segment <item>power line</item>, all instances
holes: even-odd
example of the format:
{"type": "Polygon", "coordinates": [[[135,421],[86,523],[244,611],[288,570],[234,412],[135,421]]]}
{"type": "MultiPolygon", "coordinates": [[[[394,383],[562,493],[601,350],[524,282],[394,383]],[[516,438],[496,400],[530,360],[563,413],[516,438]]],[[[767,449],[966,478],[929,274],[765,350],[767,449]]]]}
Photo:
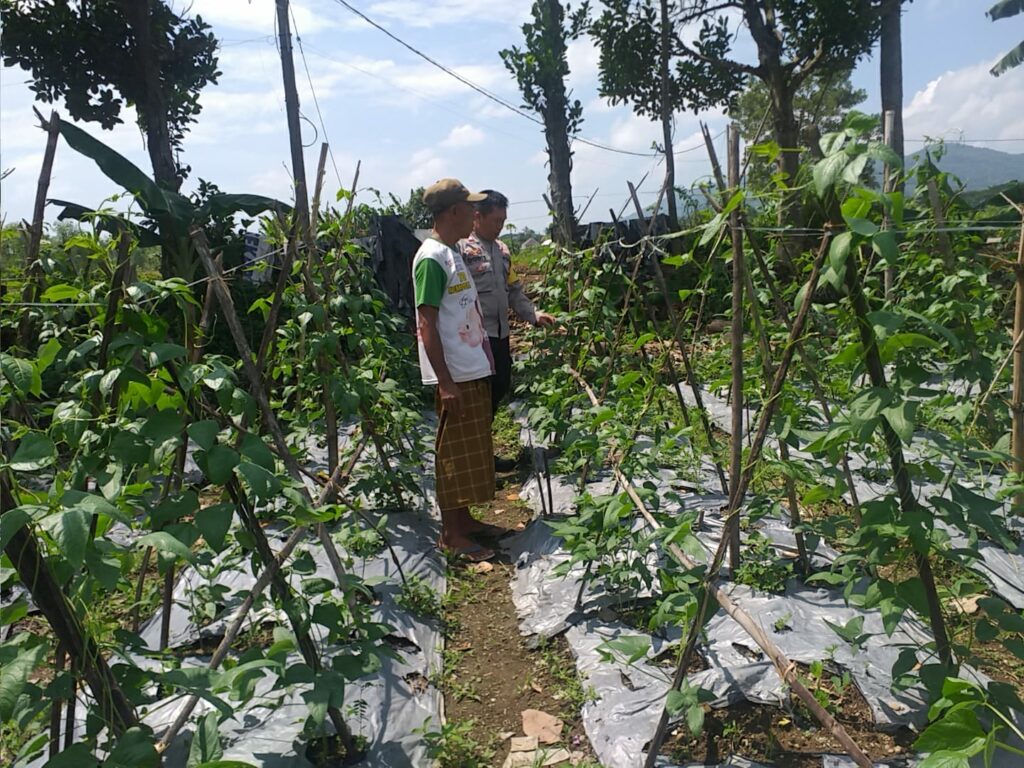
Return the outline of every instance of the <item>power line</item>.
{"type": "Polygon", "coordinates": [[[297,28],[296,21],[292,7],[289,5],[288,9],[291,16],[292,27],[295,31],[295,36],[298,46],[317,114],[324,137],[324,141],[327,145],[328,151],[337,180],[340,189],[344,187],[343,183],[340,176],[333,152],[332,144],[329,139],[327,131],[319,105],[315,90],[304,52],[300,34],[297,28]]]}
{"type": "MultiPolygon", "coordinates": [[[[516,114],[527,119],[536,124],[544,126],[544,122],[533,116],[449,68],[395,35],[384,27],[353,6],[345,0],[335,0],[335,1],[408,50],[475,91],[516,114]]],[[[658,157],[661,153],[646,153],[614,148],[580,136],[575,136],[571,140],[602,150],[620,154],[641,157],[658,157]]]]}

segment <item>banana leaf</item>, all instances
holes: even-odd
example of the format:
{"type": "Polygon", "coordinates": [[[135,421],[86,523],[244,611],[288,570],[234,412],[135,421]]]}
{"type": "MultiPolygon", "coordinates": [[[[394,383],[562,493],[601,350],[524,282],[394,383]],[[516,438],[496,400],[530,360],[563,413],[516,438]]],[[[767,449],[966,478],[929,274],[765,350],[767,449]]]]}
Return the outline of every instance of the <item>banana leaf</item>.
{"type": "Polygon", "coordinates": [[[79,204],[56,199],[48,199],[47,203],[63,208],[57,216],[57,220],[70,220],[79,221],[96,217],[96,229],[115,235],[119,234],[120,229],[125,228],[132,233],[140,247],[152,247],[161,245],[159,234],[155,230],[128,221],[118,216],[108,213],[100,213],[79,204]]]}
{"type": "Polygon", "coordinates": [[[213,195],[196,210],[196,220],[202,221],[208,218],[220,218],[231,215],[240,211],[253,216],[269,211],[279,214],[286,214],[291,212],[291,207],[284,203],[275,199],[253,194],[237,194],[222,193],[213,195]]]}
{"type": "Polygon", "coordinates": [[[69,146],[94,161],[108,178],[136,196],[140,204],[150,217],[166,221],[175,229],[178,236],[187,236],[189,226],[195,215],[195,208],[185,197],[176,192],[162,188],[135,165],[121,155],[86,132],[69,122],[61,121],[59,130],[69,146]]]}

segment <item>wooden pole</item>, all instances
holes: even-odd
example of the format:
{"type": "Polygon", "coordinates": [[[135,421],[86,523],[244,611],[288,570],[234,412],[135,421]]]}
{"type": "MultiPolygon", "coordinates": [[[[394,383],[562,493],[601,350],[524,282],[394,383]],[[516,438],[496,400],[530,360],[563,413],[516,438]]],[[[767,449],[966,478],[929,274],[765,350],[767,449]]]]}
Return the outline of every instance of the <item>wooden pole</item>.
{"type": "MultiPolygon", "coordinates": [[[[869,316],[870,309],[860,281],[856,249],[851,251],[846,268],[846,283],[851,303],[855,313],[863,350],[863,358],[872,386],[881,389],[887,389],[887,383],[874,329],[869,316]]],[[[915,545],[914,557],[925,594],[930,623],[940,661],[947,666],[952,665],[953,657],[928,553],[918,551],[915,545]]],[[[919,508],[905,460],[900,437],[883,414],[879,422],[879,427],[886,445],[903,515],[907,518],[919,508]]],[[[1018,272],[1018,299],[1023,299],[1024,285],[1018,272]]],[[[1024,313],[1018,300],[1018,315],[1024,321],[1024,313]]]]}
{"type": "Polygon", "coordinates": [[[299,112],[299,104],[292,51],[288,0],[276,0],[277,21],[279,33],[279,44],[285,95],[285,100],[294,185],[295,205],[294,215],[298,224],[300,239],[305,240],[309,231],[309,215],[308,198],[299,112]]]}
{"type": "MultiPolygon", "coordinates": [[[[739,624],[771,660],[780,676],[829,733],[835,737],[861,768],[871,768],[871,762],[838,721],[821,706],[800,680],[796,664],[789,660],[774,643],[757,620],[734,602],[718,584],[717,573],[709,572],[707,594],[718,602],[725,612],[739,624]]],[[[651,529],[657,531],[662,527],[650,512],[630,480],[616,466],[613,471],[617,481],[629,496],[637,510],[651,529]]],[[[649,748],[645,767],[651,768],[656,764],[660,747],[663,742],[668,720],[667,710],[663,709],[661,721],[649,748]]],[[[664,548],[680,565],[689,570],[699,567],[677,544],[669,544],[664,548]]],[[[588,384],[574,369],[572,374],[580,383],[594,406],[599,406],[600,402],[588,384]]],[[[685,675],[685,668],[677,668],[673,688],[678,688],[685,675]]]]}
{"type": "MultiPolygon", "coordinates": [[[[36,110],[41,126],[47,133],[47,138],[40,175],[38,181],[26,252],[26,265],[27,277],[22,294],[22,302],[27,303],[38,302],[41,274],[41,267],[38,259],[42,236],[45,207],[59,133],[60,121],[57,111],[52,111],[49,122],[45,121],[40,113],[36,110]]],[[[26,308],[19,323],[18,336],[20,346],[27,349],[32,341],[33,329],[33,315],[30,308],[26,308]]]]}
{"type": "MultiPolygon", "coordinates": [[[[891,150],[894,146],[894,139],[895,111],[888,110],[884,112],[883,125],[883,140],[891,150]]],[[[884,297],[887,303],[892,300],[892,293],[895,280],[895,267],[887,265],[884,270],[884,297]]],[[[895,170],[886,163],[883,168],[883,192],[888,193],[894,189],[895,170]]],[[[889,224],[888,214],[885,214],[883,220],[883,228],[888,228],[889,224]]]]}
{"type": "MultiPolygon", "coordinates": [[[[729,217],[732,245],[731,375],[731,420],[730,489],[731,505],[737,510],[741,508],[741,500],[737,495],[742,470],[744,401],[743,396],[744,372],[743,367],[744,323],[743,299],[744,293],[744,264],[743,247],[738,208],[734,208],[729,217]]],[[[738,127],[733,122],[728,129],[728,153],[727,160],[729,188],[731,195],[739,189],[739,167],[740,139],[738,127]]],[[[739,515],[735,515],[728,521],[725,531],[729,541],[730,565],[734,572],[740,567],[740,538],[739,515]]]]}
{"type": "Polygon", "coordinates": [[[313,196],[310,212],[310,229],[311,237],[315,239],[318,223],[320,202],[325,173],[325,167],[329,146],[325,141],[321,145],[313,196]]]}
{"type": "MultiPolygon", "coordinates": [[[[728,482],[723,468],[717,456],[717,443],[700,390],[700,383],[680,331],[681,326],[670,298],[668,287],[656,250],[651,256],[656,278],[663,295],[675,339],[683,364],[685,373],[700,416],[704,433],[710,447],[723,494],[729,494],[728,482]]],[[[627,181],[628,186],[634,206],[641,221],[644,220],[642,208],[634,186],[627,181]]]]}
{"type": "MultiPolygon", "coordinates": [[[[1016,343],[1013,352],[1013,374],[1011,411],[1012,417],[1012,446],[1014,471],[1017,476],[1015,483],[1019,484],[1024,476],[1024,344],[1016,343]]],[[[1020,339],[1024,329],[1024,207],[1017,207],[1022,215],[1022,220],[1015,274],[1016,288],[1013,339],[1020,339]]],[[[1018,492],[1014,497],[1013,505],[1015,514],[1024,516],[1024,494],[1018,492]]]]}
{"type": "MultiPolygon", "coordinates": [[[[77,614],[55,578],[30,528],[26,524],[15,531],[4,548],[5,553],[11,561],[22,583],[32,596],[33,601],[46,618],[57,638],[64,643],[76,675],[84,679],[100,709],[101,717],[110,729],[118,735],[139,724],[133,707],[121,689],[98,645],[82,626],[77,614]]],[[[17,506],[6,476],[0,474],[0,515],[8,513],[17,506]]]]}

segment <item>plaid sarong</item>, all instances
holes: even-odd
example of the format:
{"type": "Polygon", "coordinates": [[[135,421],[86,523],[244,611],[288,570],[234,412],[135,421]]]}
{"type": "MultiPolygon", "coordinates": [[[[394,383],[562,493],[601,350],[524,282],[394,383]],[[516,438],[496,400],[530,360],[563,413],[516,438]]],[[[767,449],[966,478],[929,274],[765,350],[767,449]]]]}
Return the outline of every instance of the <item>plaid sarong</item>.
{"type": "Polygon", "coordinates": [[[435,443],[436,458],[435,463],[438,506],[443,511],[492,501],[495,490],[494,462],[491,425],[491,407],[490,380],[485,378],[457,384],[462,394],[463,410],[460,419],[454,420],[447,411],[443,411],[439,394],[435,389],[435,404],[439,417],[438,431],[435,443]]]}

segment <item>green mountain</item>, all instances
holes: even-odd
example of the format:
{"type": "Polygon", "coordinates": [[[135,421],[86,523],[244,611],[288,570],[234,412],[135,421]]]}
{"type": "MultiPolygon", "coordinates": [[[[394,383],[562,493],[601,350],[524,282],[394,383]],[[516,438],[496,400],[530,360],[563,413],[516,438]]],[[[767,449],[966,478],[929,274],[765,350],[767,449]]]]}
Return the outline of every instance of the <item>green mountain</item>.
{"type": "MultiPolygon", "coordinates": [[[[956,143],[947,143],[944,147],[944,153],[938,163],[940,169],[957,177],[963,182],[968,190],[982,190],[1012,181],[1024,181],[1024,154],[1013,154],[986,148],[956,143]]],[[[924,149],[907,156],[907,167],[912,168],[923,155],[924,149]]]]}

